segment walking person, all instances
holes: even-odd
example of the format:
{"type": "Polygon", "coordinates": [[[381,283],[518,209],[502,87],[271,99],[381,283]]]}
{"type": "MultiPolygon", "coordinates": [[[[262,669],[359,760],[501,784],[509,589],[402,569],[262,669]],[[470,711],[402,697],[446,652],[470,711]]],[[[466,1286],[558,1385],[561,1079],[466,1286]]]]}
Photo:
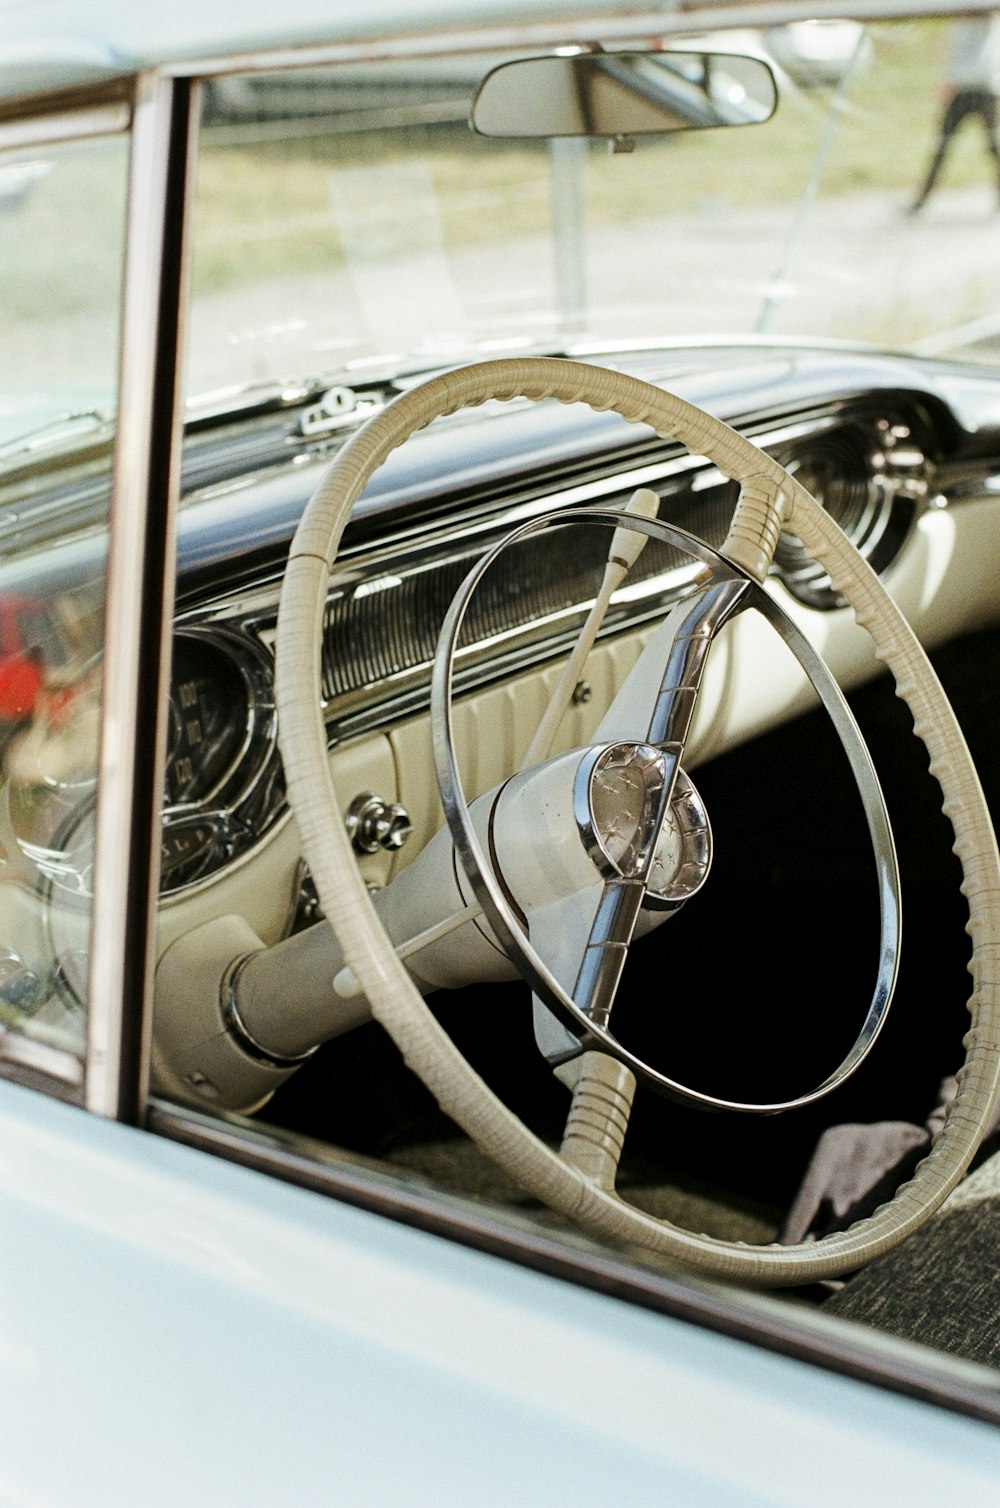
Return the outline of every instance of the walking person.
{"type": "Polygon", "coordinates": [[[944,106],[937,145],[922,188],[910,208],[911,214],[920,211],[935,184],[955,133],[966,119],[979,117],[996,173],[998,198],[1000,204],[1000,143],[997,131],[997,96],[1000,90],[1000,15],[973,15],[958,18],[952,23],[949,54],[948,81],[943,90],[944,106]]]}

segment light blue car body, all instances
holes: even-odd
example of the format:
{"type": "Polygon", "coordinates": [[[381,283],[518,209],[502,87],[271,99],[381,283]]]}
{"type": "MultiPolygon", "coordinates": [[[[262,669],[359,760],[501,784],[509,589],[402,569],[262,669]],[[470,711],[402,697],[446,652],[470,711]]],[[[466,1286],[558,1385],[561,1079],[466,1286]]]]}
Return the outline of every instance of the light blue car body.
{"type": "Polygon", "coordinates": [[[1000,1488],[1000,1435],[992,1427],[585,1289],[64,1105],[17,1086],[0,1083],[0,1501],[12,1504],[431,1504],[852,1504],[992,1503],[1000,1488]]]}

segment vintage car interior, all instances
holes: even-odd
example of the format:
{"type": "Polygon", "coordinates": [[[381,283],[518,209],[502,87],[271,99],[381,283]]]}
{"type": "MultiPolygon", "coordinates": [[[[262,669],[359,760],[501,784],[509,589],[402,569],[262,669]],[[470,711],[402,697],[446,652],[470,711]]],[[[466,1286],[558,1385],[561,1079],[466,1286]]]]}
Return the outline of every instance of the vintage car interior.
{"type": "MultiPolygon", "coordinates": [[[[847,59],[820,76],[758,29],[694,34],[674,12],[658,26],[547,22],[514,46],[504,28],[403,53],[209,68],[189,93],[197,141],[180,279],[184,430],[175,509],[166,507],[169,696],[137,782],[161,793],[147,1123],[154,1130],[467,1240],[557,1266],[616,1260],[619,1285],[669,1278],[693,1295],[721,1280],[788,1290],[776,1302],[833,1336],[845,1318],[984,1367],[998,1365],[1000,909],[995,835],[1000,647],[1000,390],[992,166],[976,145],[918,216],[889,172],[918,174],[931,148],[943,19],[856,22],[847,59]],[[894,111],[906,151],[871,146],[894,111]]],[[[7,218],[99,214],[119,248],[65,296],[66,368],[46,409],[43,342],[11,334],[38,405],[1,409],[0,723],[3,739],[0,1007],[5,1063],[81,1094],[88,1025],[98,1011],[94,865],[103,843],[99,784],[109,477],[116,432],[108,308],[123,266],[127,110],[109,88],[96,134],[81,126],[16,147],[7,218]]]]}

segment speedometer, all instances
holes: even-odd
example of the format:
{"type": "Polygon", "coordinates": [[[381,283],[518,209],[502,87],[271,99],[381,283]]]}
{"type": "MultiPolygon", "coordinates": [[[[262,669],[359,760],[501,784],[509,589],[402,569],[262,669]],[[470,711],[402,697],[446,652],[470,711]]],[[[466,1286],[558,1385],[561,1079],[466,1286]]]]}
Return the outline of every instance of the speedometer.
{"type": "Polygon", "coordinates": [[[256,636],[236,625],[191,625],[178,629],[174,637],[165,774],[165,799],[161,840],[161,892],[174,892],[218,872],[224,865],[254,844],[285,809],[283,780],[277,749],[271,656],[256,636]]]}
{"type": "MultiPolygon", "coordinates": [[[[282,769],[277,747],[272,658],[260,639],[243,624],[184,624],[174,634],[161,835],[160,890],[168,894],[210,877],[256,844],[287,809],[282,769]]],[[[32,791],[11,802],[11,818],[22,850],[31,860],[52,899],[89,898],[94,817],[92,781],[83,789],[45,789],[44,807],[32,791]]]]}
{"type": "MultiPolygon", "coordinates": [[[[271,654],[244,624],[184,624],[174,634],[161,834],[160,891],[168,895],[210,878],[257,843],[287,809],[277,742],[271,654]]],[[[34,872],[49,935],[47,955],[57,963],[51,982],[70,1006],[85,999],[95,823],[95,793],[93,780],[77,784],[60,783],[22,789],[8,785],[6,816],[24,874],[34,872]]]]}
{"type": "Polygon", "coordinates": [[[205,802],[224,782],[244,750],[251,722],[250,689],[234,658],[206,639],[178,635],[175,640],[171,685],[166,781],[167,806],[205,802]]]}

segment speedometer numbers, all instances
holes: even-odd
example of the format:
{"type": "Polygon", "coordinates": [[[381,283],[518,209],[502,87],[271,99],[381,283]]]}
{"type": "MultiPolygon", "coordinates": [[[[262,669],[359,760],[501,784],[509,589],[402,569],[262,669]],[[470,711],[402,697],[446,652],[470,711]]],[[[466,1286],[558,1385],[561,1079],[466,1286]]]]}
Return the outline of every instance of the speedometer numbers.
{"type": "Polygon", "coordinates": [[[247,682],[234,660],[206,640],[176,636],[170,700],[169,744],[166,777],[166,800],[168,806],[204,801],[221,784],[240,754],[246,740],[251,711],[247,682]]]}
{"type": "Polygon", "coordinates": [[[257,840],[284,807],[284,791],[277,751],[271,660],[256,638],[236,628],[215,625],[184,627],[175,634],[171,684],[161,854],[161,891],[174,891],[214,872],[257,840]]]}

